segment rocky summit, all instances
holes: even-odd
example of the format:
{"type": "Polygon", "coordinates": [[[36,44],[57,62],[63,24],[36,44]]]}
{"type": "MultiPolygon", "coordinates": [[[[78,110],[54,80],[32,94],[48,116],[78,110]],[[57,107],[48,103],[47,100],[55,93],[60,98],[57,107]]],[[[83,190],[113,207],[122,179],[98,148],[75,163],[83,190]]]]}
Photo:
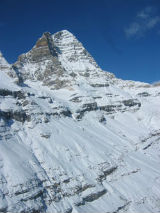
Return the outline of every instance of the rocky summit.
{"type": "Polygon", "coordinates": [[[153,85],[141,82],[127,81],[116,78],[112,73],[102,70],[93,58],[72,33],[65,30],[52,34],[45,32],[30,51],[19,56],[18,60],[13,64],[8,64],[1,52],[0,57],[0,212],[7,213],[92,213],[100,212],[105,213],[133,212],[137,213],[146,212],[160,212],[160,104],[160,84],[153,85]]]}

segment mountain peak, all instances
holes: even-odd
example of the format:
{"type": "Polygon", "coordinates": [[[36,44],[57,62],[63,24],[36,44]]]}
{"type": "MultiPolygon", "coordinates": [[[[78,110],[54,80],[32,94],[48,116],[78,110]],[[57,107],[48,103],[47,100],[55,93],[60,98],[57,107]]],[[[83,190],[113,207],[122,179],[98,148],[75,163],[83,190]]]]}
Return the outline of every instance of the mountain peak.
{"type": "Polygon", "coordinates": [[[85,48],[81,42],[70,32],[67,30],[62,30],[52,35],[53,40],[56,46],[59,50],[61,54],[59,55],[59,59],[66,70],[68,70],[72,71],[74,67],[74,71],[81,72],[88,71],[92,71],[98,68],[99,68],[95,60],[94,59],[85,48]]]}
{"type": "Polygon", "coordinates": [[[65,29],[60,31],[59,31],[53,34],[53,35],[56,34],[62,34],[60,35],[64,34],[62,35],[67,35],[75,37],[76,36],[72,35],[74,34],[69,31],[65,29]]]}
{"type": "Polygon", "coordinates": [[[18,61],[14,65],[14,69],[18,71],[24,80],[29,79],[41,81],[46,84],[54,86],[54,88],[59,88],[70,85],[69,81],[70,82],[74,83],[75,78],[72,77],[77,75],[76,72],[82,75],[89,76],[88,72],[93,73],[98,71],[97,68],[99,68],[92,56],[91,56],[83,46],[81,42],[71,33],[67,30],[63,30],[51,35],[51,32],[45,32],[37,41],[33,48],[28,52],[19,56],[18,61]],[[63,83],[67,81],[69,83],[63,83]]]}

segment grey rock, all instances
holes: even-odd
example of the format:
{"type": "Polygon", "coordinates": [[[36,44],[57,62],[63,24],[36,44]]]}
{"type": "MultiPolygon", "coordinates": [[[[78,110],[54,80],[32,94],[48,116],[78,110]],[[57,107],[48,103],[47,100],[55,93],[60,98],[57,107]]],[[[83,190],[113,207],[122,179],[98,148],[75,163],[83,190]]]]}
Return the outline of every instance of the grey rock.
{"type": "Polygon", "coordinates": [[[138,105],[136,106],[140,107],[141,105],[141,104],[138,99],[129,99],[127,100],[123,100],[122,103],[126,106],[130,107],[138,105]]]}
{"type": "Polygon", "coordinates": [[[115,112],[116,105],[107,105],[103,106],[99,106],[99,109],[107,112],[107,113],[111,113],[115,112]]]}
{"type": "Polygon", "coordinates": [[[14,98],[23,99],[25,98],[25,96],[23,92],[21,91],[12,91],[5,89],[0,89],[0,96],[13,96],[14,98]]]}
{"type": "Polygon", "coordinates": [[[92,87],[109,87],[109,84],[107,83],[101,84],[95,83],[97,84],[91,84],[92,87]]]}
{"type": "Polygon", "coordinates": [[[106,123],[106,117],[105,119],[104,115],[102,115],[99,120],[100,123],[106,123]]]}
{"type": "Polygon", "coordinates": [[[138,93],[138,96],[143,97],[147,97],[151,95],[147,92],[141,92],[143,93],[138,93]]]}
{"type": "Polygon", "coordinates": [[[27,115],[25,111],[11,111],[13,110],[7,111],[1,111],[0,109],[0,117],[1,117],[6,120],[11,120],[11,119],[21,122],[30,121],[30,119],[31,119],[29,115],[27,115]]]}
{"type": "Polygon", "coordinates": [[[91,202],[98,199],[100,197],[104,195],[104,193],[105,195],[107,191],[108,190],[104,189],[103,190],[96,192],[90,194],[84,197],[83,200],[86,202],[91,202]]]}

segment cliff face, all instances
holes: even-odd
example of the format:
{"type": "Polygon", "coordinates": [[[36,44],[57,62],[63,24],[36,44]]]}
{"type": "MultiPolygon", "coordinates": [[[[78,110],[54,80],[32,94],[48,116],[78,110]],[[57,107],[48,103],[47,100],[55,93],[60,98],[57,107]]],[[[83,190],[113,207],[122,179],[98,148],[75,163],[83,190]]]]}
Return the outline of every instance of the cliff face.
{"type": "Polygon", "coordinates": [[[103,71],[79,41],[69,32],[64,30],[54,34],[44,33],[29,52],[21,55],[13,65],[9,65],[0,53],[0,212],[24,212],[28,213],[39,212],[118,212],[159,212],[160,192],[159,188],[160,178],[160,151],[159,147],[160,133],[160,87],[139,82],[118,80],[112,73],[103,71]]]}

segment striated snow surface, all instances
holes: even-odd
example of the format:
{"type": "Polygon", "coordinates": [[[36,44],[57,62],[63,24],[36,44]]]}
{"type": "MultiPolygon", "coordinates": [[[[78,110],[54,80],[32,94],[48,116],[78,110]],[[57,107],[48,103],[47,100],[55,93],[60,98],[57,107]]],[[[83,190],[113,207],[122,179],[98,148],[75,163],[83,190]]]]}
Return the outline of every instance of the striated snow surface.
{"type": "Polygon", "coordinates": [[[9,65],[0,53],[0,212],[11,213],[36,213],[41,212],[52,213],[88,213],[105,212],[116,213],[121,212],[150,213],[160,212],[160,101],[160,87],[140,82],[126,81],[117,78],[111,73],[102,70],[76,37],[66,30],[54,34],[44,33],[33,48],[27,53],[21,55],[15,64],[9,65]]]}

